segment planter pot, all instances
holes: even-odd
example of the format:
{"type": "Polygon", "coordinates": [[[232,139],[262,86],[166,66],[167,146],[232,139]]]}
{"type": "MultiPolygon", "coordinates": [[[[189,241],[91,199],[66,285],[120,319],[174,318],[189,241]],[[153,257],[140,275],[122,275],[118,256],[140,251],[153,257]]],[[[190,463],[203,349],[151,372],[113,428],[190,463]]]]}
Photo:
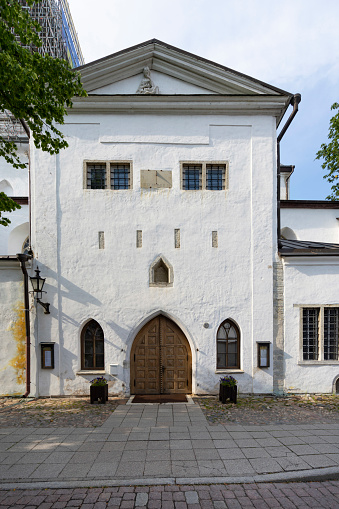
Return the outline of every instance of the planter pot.
{"type": "Polygon", "coordinates": [[[105,404],[108,399],[108,384],[101,386],[90,386],[90,403],[92,404],[98,402],[101,404],[105,404]]]}
{"type": "Polygon", "coordinates": [[[220,384],[219,397],[219,401],[220,401],[224,404],[225,404],[227,399],[236,404],[237,402],[237,386],[229,386],[220,384]]]}

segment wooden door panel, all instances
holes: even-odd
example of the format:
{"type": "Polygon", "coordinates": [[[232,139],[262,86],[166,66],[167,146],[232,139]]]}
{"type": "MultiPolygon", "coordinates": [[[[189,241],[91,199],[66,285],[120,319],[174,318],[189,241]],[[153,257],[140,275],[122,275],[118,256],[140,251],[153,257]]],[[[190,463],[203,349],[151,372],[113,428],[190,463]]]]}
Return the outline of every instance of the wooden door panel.
{"type": "Polygon", "coordinates": [[[136,337],[131,352],[131,394],[160,394],[191,393],[192,384],[191,380],[192,376],[192,367],[191,352],[188,341],[180,328],[169,319],[161,315],[152,320],[142,328],[136,337]]]}
{"type": "Polygon", "coordinates": [[[162,354],[163,375],[162,380],[162,388],[164,394],[175,393],[191,393],[191,352],[190,347],[186,338],[182,331],[169,319],[163,317],[160,325],[162,354]]]}
{"type": "Polygon", "coordinates": [[[157,317],[143,327],[135,339],[131,353],[131,394],[160,394],[160,345],[159,322],[159,318],[157,317]]]}

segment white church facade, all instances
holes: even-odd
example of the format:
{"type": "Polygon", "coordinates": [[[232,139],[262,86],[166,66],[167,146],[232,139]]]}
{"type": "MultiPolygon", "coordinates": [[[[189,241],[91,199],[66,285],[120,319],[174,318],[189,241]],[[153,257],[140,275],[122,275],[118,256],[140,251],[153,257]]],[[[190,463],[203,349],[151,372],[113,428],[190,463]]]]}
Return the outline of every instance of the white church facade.
{"type": "Polygon", "coordinates": [[[338,390],[339,364],[339,259],[338,204],[323,202],[295,202],[288,200],[289,179],[293,167],[281,167],[277,155],[277,132],[287,126],[286,118],[299,99],[294,95],[154,39],[79,68],[88,97],[76,98],[61,128],[70,147],[53,157],[30,146],[30,193],[29,234],[33,258],[20,265],[11,247],[0,258],[3,313],[4,349],[0,358],[0,377],[3,394],[24,394],[26,379],[24,342],[30,342],[30,395],[88,395],[90,380],[99,375],[109,379],[109,394],[217,393],[220,376],[230,374],[237,379],[240,393],[329,392],[338,390]],[[24,300],[23,265],[32,277],[37,266],[46,280],[42,301],[50,303],[49,314],[29,295],[29,332],[19,303],[24,300]]]}

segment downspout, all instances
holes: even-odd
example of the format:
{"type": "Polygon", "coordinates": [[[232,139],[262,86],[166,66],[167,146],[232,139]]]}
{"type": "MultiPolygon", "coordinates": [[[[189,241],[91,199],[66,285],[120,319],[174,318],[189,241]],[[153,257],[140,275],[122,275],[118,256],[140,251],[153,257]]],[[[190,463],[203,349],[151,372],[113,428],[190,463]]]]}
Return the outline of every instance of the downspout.
{"type": "Polygon", "coordinates": [[[291,99],[290,103],[293,107],[293,109],[283,128],[282,129],[277,138],[277,230],[278,248],[278,252],[281,247],[281,229],[280,206],[280,176],[281,178],[280,171],[280,142],[294,118],[298,110],[298,106],[301,101],[301,94],[297,93],[291,99]]]}
{"type": "Polygon", "coordinates": [[[18,258],[23,275],[24,279],[24,304],[25,320],[26,342],[26,391],[23,397],[25,398],[29,395],[30,391],[30,339],[30,328],[29,305],[28,280],[28,275],[25,263],[32,258],[30,255],[22,254],[17,254],[17,258],[18,258]]]}
{"type": "MultiPolygon", "coordinates": [[[[30,142],[28,145],[28,196],[29,218],[29,245],[28,250],[29,254],[33,255],[33,252],[31,246],[31,183],[30,162],[30,142]]],[[[25,120],[24,119],[20,119],[20,121],[27,135],[28,139],[30,139],[30,130],[25,120]]]]}

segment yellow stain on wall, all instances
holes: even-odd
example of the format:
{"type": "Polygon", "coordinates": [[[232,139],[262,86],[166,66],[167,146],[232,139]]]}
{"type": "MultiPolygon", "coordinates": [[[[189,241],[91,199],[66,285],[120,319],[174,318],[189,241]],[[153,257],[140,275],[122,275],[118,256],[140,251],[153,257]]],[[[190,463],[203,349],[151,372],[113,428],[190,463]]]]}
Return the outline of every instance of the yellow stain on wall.
{"type": "Polygon", "coordinates": [[[26,358],[26,340],[25,321],[24,304],[20,301],[14,306],[13,311],[17,318],[13,322],[10,328],[11,332],[12,330],[13,337],[16,343],[16,354],[14,358],[9,361],[9,365],[13,367],[16,372],[17,383],[21,384],[25,382],[26,358]]]}

